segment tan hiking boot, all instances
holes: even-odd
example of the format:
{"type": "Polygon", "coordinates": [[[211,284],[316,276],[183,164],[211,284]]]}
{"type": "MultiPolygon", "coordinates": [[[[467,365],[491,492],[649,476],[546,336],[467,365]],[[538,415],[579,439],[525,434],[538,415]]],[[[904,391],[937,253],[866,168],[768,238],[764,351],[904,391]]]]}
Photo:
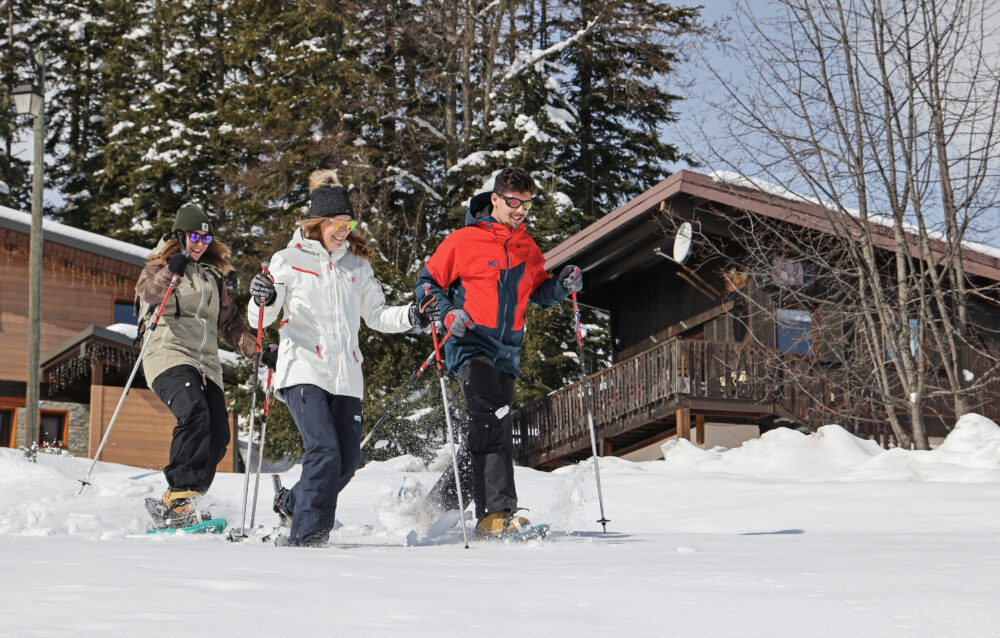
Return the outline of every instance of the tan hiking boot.
{"type": "Polygon", "coordinates": [[[476,528],[476,532],[479,536],[500,538],[514,534],[530,528],[530,523],[526,518],[516,515],[516,510],[499,510],[494,512],[489,513],[478,521],[476,528]]]}
{"type": "Polygon", "coordinates": [[[165,525],[169,527],[185,527],[211,519],[211,515],[205,511],[201,511],[197,506],[196,499],[202,495],[198,492],[193,490],[168,490],[163,494],[162,501],[166,509],[163,515],[165,525]]]}

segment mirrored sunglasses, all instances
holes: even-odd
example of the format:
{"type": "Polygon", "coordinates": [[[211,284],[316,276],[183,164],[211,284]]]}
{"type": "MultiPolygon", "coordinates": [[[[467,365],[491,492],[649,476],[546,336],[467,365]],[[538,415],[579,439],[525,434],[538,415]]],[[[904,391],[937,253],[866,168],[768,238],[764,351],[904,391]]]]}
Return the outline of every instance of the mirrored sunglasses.
{"type": "Polygon", "coordinates": [[[188,235],[188,239],[190,243],[196,243],[202,241],[206,246],[212,242],[213,238],[211,234],[203,234],[196,231],[191,231],[188,235]]]}
{"type": "Polygon", "coordinates": [[[527,199],[523,200],[515,197],[509,197],[499,193],[494,193],[503,199],[508,206],[515,209],[522,206],[526,212],[531,209],[533,204],[531,199],[527,199]]]}
{"type": "Polygon", "coordinates": [[[334,230],[338,230],[346,226],[346,230],[350,231],[354,230],[357,226],[357,221],[331,220],[331,224],[334,230]]]}

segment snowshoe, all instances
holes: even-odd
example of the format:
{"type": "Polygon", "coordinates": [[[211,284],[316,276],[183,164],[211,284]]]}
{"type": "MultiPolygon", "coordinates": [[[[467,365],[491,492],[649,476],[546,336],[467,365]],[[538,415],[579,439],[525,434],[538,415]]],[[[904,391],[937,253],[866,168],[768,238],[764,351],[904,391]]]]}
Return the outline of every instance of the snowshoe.
{"type": "Polygon", "coordinates": [[[532,527],[528,519],[516,514],[520,509],[515,510],[498,510],[487,514],[479,520],[476,526],[476,532],[478,536],[486,538],[506,538],[524,532],[532,527]]]}
{"type": "Polygon", "coordinates": [[[209,512],[198,508],[196,500],[201,494],[190,490],[167,490],[161,499],[147,498],[145,504],[147,510],[153,520],[154,529],[173,529],[189,527],[208,521],[213,518],[209,512]]]}
{"type": "Polygon", "coordinates": [[[196,523],[188,526],[178,527],[153,527],[146,530],[148,534],[169,534],[181,532],[191,534],[197,534],[206,533],[217,534],[222,533],[228,524],[227,520],[220,518],[215,518],[196,523]]]}

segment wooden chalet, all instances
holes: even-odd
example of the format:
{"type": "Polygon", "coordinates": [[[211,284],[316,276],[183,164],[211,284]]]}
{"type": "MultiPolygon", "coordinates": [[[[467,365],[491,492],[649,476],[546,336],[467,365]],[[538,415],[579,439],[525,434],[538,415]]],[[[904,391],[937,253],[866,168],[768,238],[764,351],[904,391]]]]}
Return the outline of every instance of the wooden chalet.
{"type": "MultiPolygon", "coordinates": [[[[664,220],[695,222],[702,235],[730,233],[726,216],[760,215],[801,229],[828,232],[828,212],[818,206],[719,181],[711,176],[681,170],[551,249],[545,256],[547,270],[556,271],[570,262],[583,268],[585,285],[579,301],[609,312],[612,349],[611,366],[537,401],[520,407],[513,415],[515,449],[521,463],[534,467],[551,467],[591,456],[591,442],[585,407],[585,386],[592,395],[599,454],[624,456],[645,449],[658,451],[658,444],[669,437],[682,437],[703,445],[721,441],[729,447],[768,428],[783,426],[814,429],[826,423],[819,401],[836,402],[850,414],[850,398],[831,381],[806,393],[764,369],[768,358],[792,352],[773,319],[736,318],[734,286],[743,286],[717,265],[699,263],[697,255],[684,267],[671,260],[674,226],[664,220]],[[724,437],[739,428],[739,440],[724,437]]],[[[987,252],[969,252],[964,256],[968,275],[1000,282],[1000,260],[987,252]]],[[[840,423],[858,435],[887,443],[888,427],[876,422],[840,423]]],[[[931,436],[943,436],[954,419],[944,407],[928,425],[931,436]]],[[[1000,393],[993,391],[978,411],[993,419],[1000,417],[1000,393]]],[[[971,357],[966,366],[978,375],[986,364],[971,357]]],[[[999,324],[1000,308],[988,309],[989,320],[999,324]]],[[[887,229],[884,247],[893,245],[887,229]]]]}
{"type": "MultiPolygon", "coordinates": [[[[92,457],[95,453],[140,350],[127,333],[135,334],[134,286],[150,250],[45,219],[43,227],[41,362],[42,377],[38,445],[64,449],[75,455],[92,457]]],[[[25,431],[17,426],[24,418],[27,374],[29,249],[31,215],[0,206],[0,310],[0,333],[4,347],[0,351],[0,447],[29,447],[25,431]]],[[[174,418],[146,384],[140,368],[101,460],[159,469],[166,464],[174,418]]],[[[231,447],[218,469],[232,471],[234,464],[231,447]]],[[[231,374],[225,381],[235,382],[231,374]]]]}

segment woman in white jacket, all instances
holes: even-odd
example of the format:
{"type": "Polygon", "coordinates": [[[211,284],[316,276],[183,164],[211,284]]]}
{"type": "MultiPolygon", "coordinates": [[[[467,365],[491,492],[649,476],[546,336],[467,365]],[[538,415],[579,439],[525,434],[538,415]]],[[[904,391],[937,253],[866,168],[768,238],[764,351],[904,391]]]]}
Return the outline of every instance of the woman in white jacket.
{"type": "Polygon", "coordinates": [[[363,382],[358,334],[362,317],[369,328],[390,334],[427,326],[434,309],[425,307],[423,314],[413,305],[389,307],[369,261],[371,249],[364,237],[354,231],[357,223],[346,189],[338,183],[335,171],[316,171],[310,175],[310,217],[302,220],[287,247],[271,257],[268,277],[261,272],[251,281],[250,326],[257,328],[261,305],[264,309],[264,325],[270,325],[282,311],[279,331],[280,339],[273,383],[284,399],[301,434],[305,448],[301,478],[296,485],[276,496],[275,508],[284,523],[292,522],[287,544],[299,546],[326,546],[334,523],[338,493],[347,485],[360,464],[363,382]]]}

